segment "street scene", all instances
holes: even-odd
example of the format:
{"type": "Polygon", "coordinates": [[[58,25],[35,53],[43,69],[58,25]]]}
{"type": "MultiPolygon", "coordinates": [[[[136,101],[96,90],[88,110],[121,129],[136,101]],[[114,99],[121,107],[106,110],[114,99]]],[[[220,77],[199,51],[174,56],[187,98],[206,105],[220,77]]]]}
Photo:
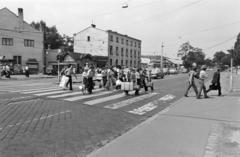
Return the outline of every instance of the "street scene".
{"type": "Polygon", "coordinates": [[[240,12],[239,8],[240,3],[233,0],[227,1],[183,0],[185,1],[170,0],[162,1],[158,0],[96,1],[68,0],[70,2],[37,0],[33,2],[22,0],[18,2],[2,0],[0,4],[0,151],[0,157],[240,157],[240,151],[240,37],[239,22],[240,12]],[[221,12],[228,9],[230,12],[221,12]]]}

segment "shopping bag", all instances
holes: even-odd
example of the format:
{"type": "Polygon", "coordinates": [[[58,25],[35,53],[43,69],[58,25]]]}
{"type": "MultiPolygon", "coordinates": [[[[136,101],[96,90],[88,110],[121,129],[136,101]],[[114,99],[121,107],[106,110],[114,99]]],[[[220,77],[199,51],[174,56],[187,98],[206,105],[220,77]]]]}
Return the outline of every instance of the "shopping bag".
{"type": "Polygon", "coordinates": [[[121,85],[121,90],[123,90],[128,91],[133,90],[133,82],[122,82],[121,85]]]}
{"type": "Polygon", "coordinates": [[[66,76],[62,76],[59,86],[60,87],[64,89],[66,88],[66,85],[69,80],[70,79],[66,76]]]}
{"type": "Polygon", "coordinates": [[[121,85],[122,82],[118,79],[116,82],[116,86],[121,85]]]}

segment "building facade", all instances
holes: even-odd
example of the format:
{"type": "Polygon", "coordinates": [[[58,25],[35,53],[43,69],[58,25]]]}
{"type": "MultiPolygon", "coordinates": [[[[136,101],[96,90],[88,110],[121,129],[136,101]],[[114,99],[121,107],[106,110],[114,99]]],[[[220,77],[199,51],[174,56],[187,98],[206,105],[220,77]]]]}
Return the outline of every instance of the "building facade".
{"type": "Polygon", "coordinates": [[[23,11],[22,7],[18,9],[18,15],[17,15],[6,8],[2,8],[4,9],[0,9],[0,41],[1,39],[0,48],[0,65],[9,64],[11,69],[15,71],[22,67],[27,65],[30,71],[36,73],[42,70],[43,66],[43,32],[36,30],[30,25],[24,21],[23,11]]]}
{"type": "Polygon", "coordinates": [[[133,68],[133,67],[138,68],[141,66],[141,40],[121,34],[120,33],[109,30],[105,31],[97,28],[96,27],[95,25],[91,25],[91,26],[79,32],[74,35],[74,52],[79,53],[88,53],[92,55],[93,56],[103,56],[107,57],[106,64],[107,65],[112,66],[116,66],[121,65],[121,66],[133,68]]]}

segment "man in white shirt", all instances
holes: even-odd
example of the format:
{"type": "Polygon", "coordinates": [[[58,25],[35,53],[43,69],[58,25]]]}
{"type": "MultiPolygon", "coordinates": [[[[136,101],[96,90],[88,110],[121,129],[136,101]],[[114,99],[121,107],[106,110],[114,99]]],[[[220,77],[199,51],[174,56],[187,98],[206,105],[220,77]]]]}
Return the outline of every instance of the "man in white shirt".
{"type": "Polygon", "coordinates": [[[198,94],[197,98],[200,99],[201,93],[203,89],[204,98],[209,98],[209,96],[207,96],[207,93],[206,88],[204,82],[206,78],[207,80],[208,75],[207,77],[206,69],[207,69],[206,65],[203,65],[201,68],[201,70],[199,76],[199,85],[200,85],[198,94]]]}

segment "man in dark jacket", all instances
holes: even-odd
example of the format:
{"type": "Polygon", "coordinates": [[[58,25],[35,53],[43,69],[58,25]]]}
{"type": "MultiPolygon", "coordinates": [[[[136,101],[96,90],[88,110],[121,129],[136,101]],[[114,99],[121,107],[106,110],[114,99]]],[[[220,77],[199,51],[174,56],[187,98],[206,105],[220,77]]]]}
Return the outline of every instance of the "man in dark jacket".
{"type": "Polygon", "coordinates": [[[206,91],[208,92],[212,90],[218,90],[218,96],[221,96],[222,95],[221,91],[220,78],[220,69],[219,67],[215,73],[214,71],[212,82],[211,83],[213,84],[210,85],[208,90],[206,91]]]}

